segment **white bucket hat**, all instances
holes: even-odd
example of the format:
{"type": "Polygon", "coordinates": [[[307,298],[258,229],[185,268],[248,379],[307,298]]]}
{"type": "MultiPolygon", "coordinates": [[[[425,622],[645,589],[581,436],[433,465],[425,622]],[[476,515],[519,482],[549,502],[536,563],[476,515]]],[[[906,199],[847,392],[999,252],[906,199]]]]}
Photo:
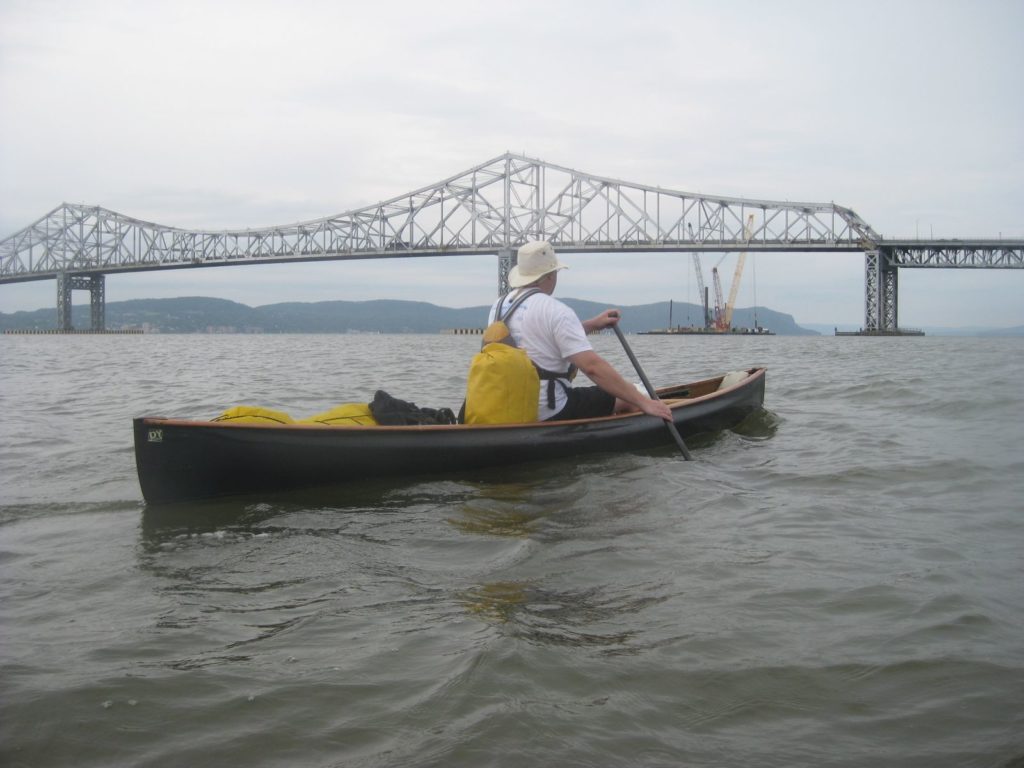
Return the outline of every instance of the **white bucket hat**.
{"type": "Polygon", "coordinates": [[[509,271],[508,280],[510,287],[517,288],[530,284],[547,274],[555,271],[568,268],[557,260],[554,248],[546,241],[531,241],[520,247],[517,254],[517,264],[509,271]]]}

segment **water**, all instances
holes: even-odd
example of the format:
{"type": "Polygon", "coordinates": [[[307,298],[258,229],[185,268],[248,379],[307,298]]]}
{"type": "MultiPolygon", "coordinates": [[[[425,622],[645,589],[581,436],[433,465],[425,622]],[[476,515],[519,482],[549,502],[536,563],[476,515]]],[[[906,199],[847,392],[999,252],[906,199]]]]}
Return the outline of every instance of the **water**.
{"type": "MultiPolygon", "coordinates": [[[[671,383],[752,365],[769,366],[765,412],[735,431],[689,441],[695,462],[684,462],[670,449],[395,484],[373,481],[340,492],[157,508],[143,505],[134,472],[129,419],[139,414],[211,417],[232,404],[258,404],[303,417],[343,401],[369,400],[377,387],[425,406],[458,408],[465,366],[479,339],[436,336],[0,337],[0,633],[0,763],[9,766],[1019,766],[1024,765],[1024,422],[1024,339],[702,338],[632,337],[631,345],[655,383],[671,383]]],[[[595,343],[623,371],[630,366],[613,335],[595,343]]]]}

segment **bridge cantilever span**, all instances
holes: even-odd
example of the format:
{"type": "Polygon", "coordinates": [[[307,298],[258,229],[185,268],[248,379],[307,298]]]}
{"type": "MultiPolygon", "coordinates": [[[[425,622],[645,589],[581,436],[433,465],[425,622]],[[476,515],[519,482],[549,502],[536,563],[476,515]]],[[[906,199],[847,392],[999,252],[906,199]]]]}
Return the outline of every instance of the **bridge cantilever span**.
{"type": "Polygon", "coordinates": [[[853,211],[830,204],[780,202],[696,195],[593,176],[518,155],[506,154],[441,182],[366,208],[292,225],[262,229],[192,231],[139,220],[96,206],[64,204],[24,229],[0,241],[0,282],[53,278],[62,273],[106,273],[249,263],[492,253],[511,248],[530,239],[545,238],[564,249],[580,251],[624,250],[732,250],[737,247],[821,250],[857,250],[878,236],[853,211]],[[745,229],[749,213],[756,221],[749,233],[745,229]]]}
{"type": "Polygon", "coordinates": [[[139,220],[96,206],[64,204],[27,227],[0,241],[0,283],[57,278],[60,327],[70,328],[70,290],[89,289],[93,300],[93,323],[102,322],[103,283],[105,274],[244,264],[474,254],[497,254],[499,290],[506,290],[515,247],[529,239],[546,239],[568,252],[803,251],[876,251],[881,238],[853,210],[830,203],[800,203],[735,198],[687,193],[591,175],[516,154],[508,153],[449,178],[387,201],[337,215],[281,227],[216,231],[187,230],[139,220]]]}

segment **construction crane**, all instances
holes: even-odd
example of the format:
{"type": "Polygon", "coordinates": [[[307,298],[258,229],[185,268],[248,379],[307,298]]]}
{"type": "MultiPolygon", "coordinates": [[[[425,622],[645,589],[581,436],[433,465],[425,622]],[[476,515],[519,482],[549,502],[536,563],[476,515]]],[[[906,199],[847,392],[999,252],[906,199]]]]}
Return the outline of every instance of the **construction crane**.
{"type": "Polygon", "coordinates": [[[721,283],[717,266],[712,268],[712,276],[715,294],[714,327],[720,331],[728,331],[729,327],[728,323],[725,319],[725,311],[723,308],[723,296],[721,283]]]}
{"type": "Polygon", "coordinates": [[[693,252],[693,259],[697,280],[699,291],[699,296],[703,306],[704,316],[703,327],[707,328],[710,324],[709,320],[708,303],[708,294],[704,282],[702,271],[700,256],[699,252],[693,252]]]}
{"type": "MultiPolygon", "coordinates": [[[[732,316],[738,292],[740,281],[746,258],[746,251],[739,254],[728,301],[725,306],[724,313],[722,319],[723,330],[727,331],[731,328],[732,316]]],[[[753,233],[754,215],[752,214],[748,216],[744,232],[744,238],[748,243],[752,237],[753,233]]]]}
{"type": "MultiPolygon", "coordinates": [[[[722,287],[717,264],[712,270],[712,277],[715,293],[714,328],[720,332],[729,332],[732,328],[732,316],[746,257],[746,251],[739,254],[728,301],[724,301],[722,287]]],[[[750,214],[744,229],[745,240],[749,242],[753,234],[754,215],[750,214]]]]}
{"type": "MultiPolygon", "coordinates": [[[[710,322],[708,302],[708,293],[704,283],[700,256],[700,252],[694,252],[692,256],[698,285],[700,301],[702,302],[703,310],[703,328],[709,328],[711,324],[710,322]]],[[[696,239],[693,230],[692,225],[687,225],[691,239],[696,239]]]]}

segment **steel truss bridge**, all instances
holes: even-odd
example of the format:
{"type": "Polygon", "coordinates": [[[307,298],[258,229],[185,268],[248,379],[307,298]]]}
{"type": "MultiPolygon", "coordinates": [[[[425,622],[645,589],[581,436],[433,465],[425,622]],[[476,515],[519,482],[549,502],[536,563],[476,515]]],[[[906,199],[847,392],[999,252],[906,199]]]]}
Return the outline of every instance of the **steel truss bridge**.
{"type": "Polygon", "coordinates": [[[897,330],[898,272],[899,268],[1024,268],[1024,241],[885,240],[852,210],[830,203],[803,203],[734,198],[687,193],[591,175],[516,154],[507,153],[443,181],[362,209],[287,226],[225,231],[193,231],[142,221],[96,206],[63,204],[32,224],[0,241],[0,284],[56,278],[59,329],[71,330],[72,290],[90,291],[92,330],[105,328],[105,275],[127,272],[264,263],[490,254],[498,256],[498,289],[505,292],[516,247],[531,239],[545,239],[565,252],[668,252],[743,251],[863,252],[865,256],[865,330],[897,330]]]}

